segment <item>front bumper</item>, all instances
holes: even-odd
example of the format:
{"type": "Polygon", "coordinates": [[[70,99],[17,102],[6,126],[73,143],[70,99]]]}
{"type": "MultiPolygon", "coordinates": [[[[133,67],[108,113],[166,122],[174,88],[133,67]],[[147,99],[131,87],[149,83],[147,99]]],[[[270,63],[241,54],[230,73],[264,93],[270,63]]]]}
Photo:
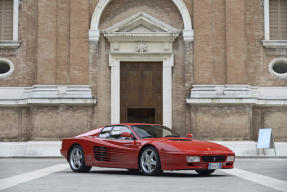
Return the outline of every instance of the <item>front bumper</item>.
{"type": "Polygon", "coordinates": [[[161,168],[164,170],[191,170],[208,169],[208,167],[209,163],[222,163],[222,169],[229,169],[233,168],[234,162],[229,162],[228,163],[227,158],[223,161],[218,162],[204,162],[202,157],[205,156],[231,156],[235,154],[221,154],[223,153],[217,154],[196,154],[176,153],[164,153],[160,155],[161,159],[161,168]],[[200,156],[201,161],[200,162],[196,162],[190,163],[186,161],[186,156],[200,156]]]}

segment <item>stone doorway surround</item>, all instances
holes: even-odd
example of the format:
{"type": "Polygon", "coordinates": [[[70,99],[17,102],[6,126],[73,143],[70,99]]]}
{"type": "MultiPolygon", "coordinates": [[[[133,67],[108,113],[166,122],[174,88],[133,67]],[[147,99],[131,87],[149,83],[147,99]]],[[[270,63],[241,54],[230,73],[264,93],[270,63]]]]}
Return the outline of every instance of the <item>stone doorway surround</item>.
{"type": "Polygon", "coordinates": [[[172,48],[172,43],[178,36],[180,32],[178,29],[174,28],[151,16],[143,12],[139,13],[116,24],[103,31],[105,37],[110,41],[109,65],[111,68],[111,123],[113,124],[120,123],[120,62],[162,62],[163,66],[163,125],[172,128],[172,68],[174,65],[174,54],[172,48]]]}

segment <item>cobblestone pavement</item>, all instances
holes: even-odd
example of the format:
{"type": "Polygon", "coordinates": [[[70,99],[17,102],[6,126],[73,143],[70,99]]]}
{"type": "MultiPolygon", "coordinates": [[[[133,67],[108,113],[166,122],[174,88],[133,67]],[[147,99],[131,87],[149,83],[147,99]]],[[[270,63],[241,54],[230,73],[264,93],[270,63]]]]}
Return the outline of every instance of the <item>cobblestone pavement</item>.
{"type": "Polygon", "coordinates": [[[235,169],[229,170],[217,170],[213,175],[206,177],[200,176],[193,171],[168,171],[160,176],[151,176],[135,175],[130,173],[123,169],[119,169],[99,168],[95,167],[88,173],[73,173],[70,169],[67,162],[63,159],[0,159],[0,191],[15,192],[21,192],[25,191],[34,192],[43,192],[48,191],[59,192],[65,191],[118,192],[123,191],[128,192],[165,191],[163,192],[172,191],[230,191],[234,192],[239,191],[249,192],[258,191],[262,192],[283,191],[287,191],[287,159],[237,159],[235,165],[235,169]]]}

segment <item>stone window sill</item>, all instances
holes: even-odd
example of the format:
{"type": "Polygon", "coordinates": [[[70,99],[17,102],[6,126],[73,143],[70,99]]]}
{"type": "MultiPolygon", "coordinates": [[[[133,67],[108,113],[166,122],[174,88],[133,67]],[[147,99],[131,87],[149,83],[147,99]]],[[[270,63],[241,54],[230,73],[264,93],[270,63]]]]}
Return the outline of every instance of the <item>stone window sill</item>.
{"type": "Polygon", "coordinates": [[[21,43],[18,41],[6,41],[0,40],[0,49],[3,48],[9,48],[14,49],[19,48],[21,43]]]}
{"type": "Polygon", "coordinates": [[[262,42],[264,47],[267,48],[287,48],[287,40],[263,40],[262,42]]]}

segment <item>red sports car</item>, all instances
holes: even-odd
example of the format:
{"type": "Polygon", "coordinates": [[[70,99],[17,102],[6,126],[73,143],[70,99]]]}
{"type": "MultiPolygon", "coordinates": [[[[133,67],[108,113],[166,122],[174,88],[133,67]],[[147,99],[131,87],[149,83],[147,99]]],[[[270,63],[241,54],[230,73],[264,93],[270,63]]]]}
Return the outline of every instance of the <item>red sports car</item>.
{"type": "Polygon", "coordinates": [[[131,123],[127,124],[119,124],[98,128],[73,138],[69,138],[63,139],[61,153],[68,161],[73,172],[88,172],[92,166],[118,168],[126,168],[132,172],[141,172],[147,175],[156,175],[162,173],[163,170],[194,170],[198,173],[204,175],[208,175],[212,173],[217,169],[228,169],[233,168],[233,164],[235,159],[235,153],[229,149],[219,144],[197,140],[193,140],[191,133],[185,137],[181,137],[170,129],[160,125],[150,124],[131,123]]]}

